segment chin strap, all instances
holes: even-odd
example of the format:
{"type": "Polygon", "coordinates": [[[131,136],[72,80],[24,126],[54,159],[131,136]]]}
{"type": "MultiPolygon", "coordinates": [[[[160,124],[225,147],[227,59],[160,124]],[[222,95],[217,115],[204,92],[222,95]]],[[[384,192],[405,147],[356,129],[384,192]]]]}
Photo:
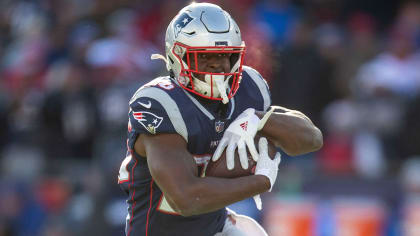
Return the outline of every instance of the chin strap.
{"type": "MultiPolygon", "coordinates": [[[[225,77],[222,75],[213,75],[213,78],[215,82],[217,89],[219,92],[220,96],[223,100],[222,99],[223,104],[227,104],[229,101],[228,97],[226,93],[226,88],[225,77]]],[[[208,76],[207,74],[206,76],[208,76]]],[[[226,81],[228,81],[227,79],[226,81]]],[[[206,79],[207,81],[207,78],[206,79]]],[[[214,91],[214,88],[213,89],[214,91]]]]}

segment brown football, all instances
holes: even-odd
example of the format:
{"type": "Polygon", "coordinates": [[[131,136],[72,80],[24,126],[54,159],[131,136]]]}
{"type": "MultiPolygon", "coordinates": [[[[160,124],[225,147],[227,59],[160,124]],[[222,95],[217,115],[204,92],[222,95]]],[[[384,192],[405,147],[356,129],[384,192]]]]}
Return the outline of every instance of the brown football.
{"type": "MultiPolygon", "coordinates": [[[[215,162],[210,160],[206,168],[205,172],[205,176],[221,177],[226,178],[234,178],[238,177],[251,175],[255,173],[256,162],[252,158],[250,153],[248,151],[248,162],[249,164],[248,169],[243,169],[240,163],[239,157],[237,149],[235,151],[235,155],[234,160],[235,158],[234,170],[227,170],[226,155],[226,148],[220,158],[215,162]]],[[[267,139],[268,141],[269,156],[273,159],[276,152],[276,148],[272,142],[267,139]]],[[[256,135],[254,142],[258,151],[258,143],[260,136],[256,135]]]]}

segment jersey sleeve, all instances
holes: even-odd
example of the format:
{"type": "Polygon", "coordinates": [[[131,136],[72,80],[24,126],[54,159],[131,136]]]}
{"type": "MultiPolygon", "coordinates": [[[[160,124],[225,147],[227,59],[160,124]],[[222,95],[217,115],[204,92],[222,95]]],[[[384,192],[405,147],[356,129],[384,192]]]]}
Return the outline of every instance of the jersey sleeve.
{"type": "Polygon", "coordinates": [[[262,103],[263,110],[266,111],[270,108],[272,102],[271,97],[271,95],[267,81],[266,81],[258,71],[248,66],[244,66],[244,70],[250,77],[254,83],[258,88],[260,96],[262,103]]]}
{"type": "Polygon", "coordinates": [[[178,106],[175,100],[170,97],[170,95],[163,90],[155,87],[140,88],[134,95],[130,101],[129,106],[129,142],[128,144],[132,149],[137,136],[143,133],[155,135],[164,133],[169,134],[180,134],[188,143],[188,135],[186,125],[178,106]]]}

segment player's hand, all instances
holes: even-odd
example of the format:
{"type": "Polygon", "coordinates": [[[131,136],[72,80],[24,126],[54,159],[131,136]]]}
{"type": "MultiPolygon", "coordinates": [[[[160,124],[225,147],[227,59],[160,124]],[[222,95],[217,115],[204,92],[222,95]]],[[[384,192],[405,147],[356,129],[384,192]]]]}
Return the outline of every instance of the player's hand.
{"type": "Polygon", "coordinates": [[[281,161],[281,153],[277,152],[273,160],[269,157],[268,152],[268,142],[266,138],[262,137],[259,141],[259,146],[260,156],[256,166],[255,173],[255,175],[263,175],[267,177],[269,179],[270,183],[270,187],[269,191],[270,193],[272,189],[278,174],[278,167],[281,161]]]}
{"type": "Polygon", "coordinates": [[[254,138],[257,132],[260,121],[253,108],[248,108],[237,117],[229,126],[225,132],[212,158],[213,161],[217,161],[220,157],[225,148],[227,147],[226,153],[227,167],[231,171],[234,167],[234,152],[237,147],[238,151],[241,165],[243,169],[248,169],[248,156],[246,150],[247,145],[253,159],[257,161],[259,156],[254,143],[254,138]]]}
{"type": "MultiPolygon", "coordinates": [[[[274,159],[272,161],[268,154],[268,143],[266,138],[262,137],[259,141],[259,145],[260,157],[257,163],[256,169],[255,171],[255,175],[263,175],[267,177],[270,181],[270,189],[269,191],[270,193],[277,177],[278,169],[278,165],[280,164],[281,160],[281,153],[277,152],[274,159]]],[[[262,210],[262,203],[261,199],[260,194],[257,195],[253,197],[255,203],[258,210],[262,210]]]]}

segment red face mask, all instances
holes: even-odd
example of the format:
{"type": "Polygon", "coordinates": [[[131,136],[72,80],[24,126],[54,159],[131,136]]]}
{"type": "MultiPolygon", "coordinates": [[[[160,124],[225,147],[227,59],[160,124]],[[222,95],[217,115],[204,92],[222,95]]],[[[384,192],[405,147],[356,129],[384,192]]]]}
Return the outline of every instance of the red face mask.
{"type": "Polygon", "coordinates": [[[199,47],[186,46],[180,43],[175,43],[172,52],[177,58],[181,66],[180,74],[177,78],[181,86],[186,90],[208,99],[215,100],[225,100],[232,98],[237,92],[241,78],[243,61],[245,50],[245,46],[221,46],[199,47]]]}

